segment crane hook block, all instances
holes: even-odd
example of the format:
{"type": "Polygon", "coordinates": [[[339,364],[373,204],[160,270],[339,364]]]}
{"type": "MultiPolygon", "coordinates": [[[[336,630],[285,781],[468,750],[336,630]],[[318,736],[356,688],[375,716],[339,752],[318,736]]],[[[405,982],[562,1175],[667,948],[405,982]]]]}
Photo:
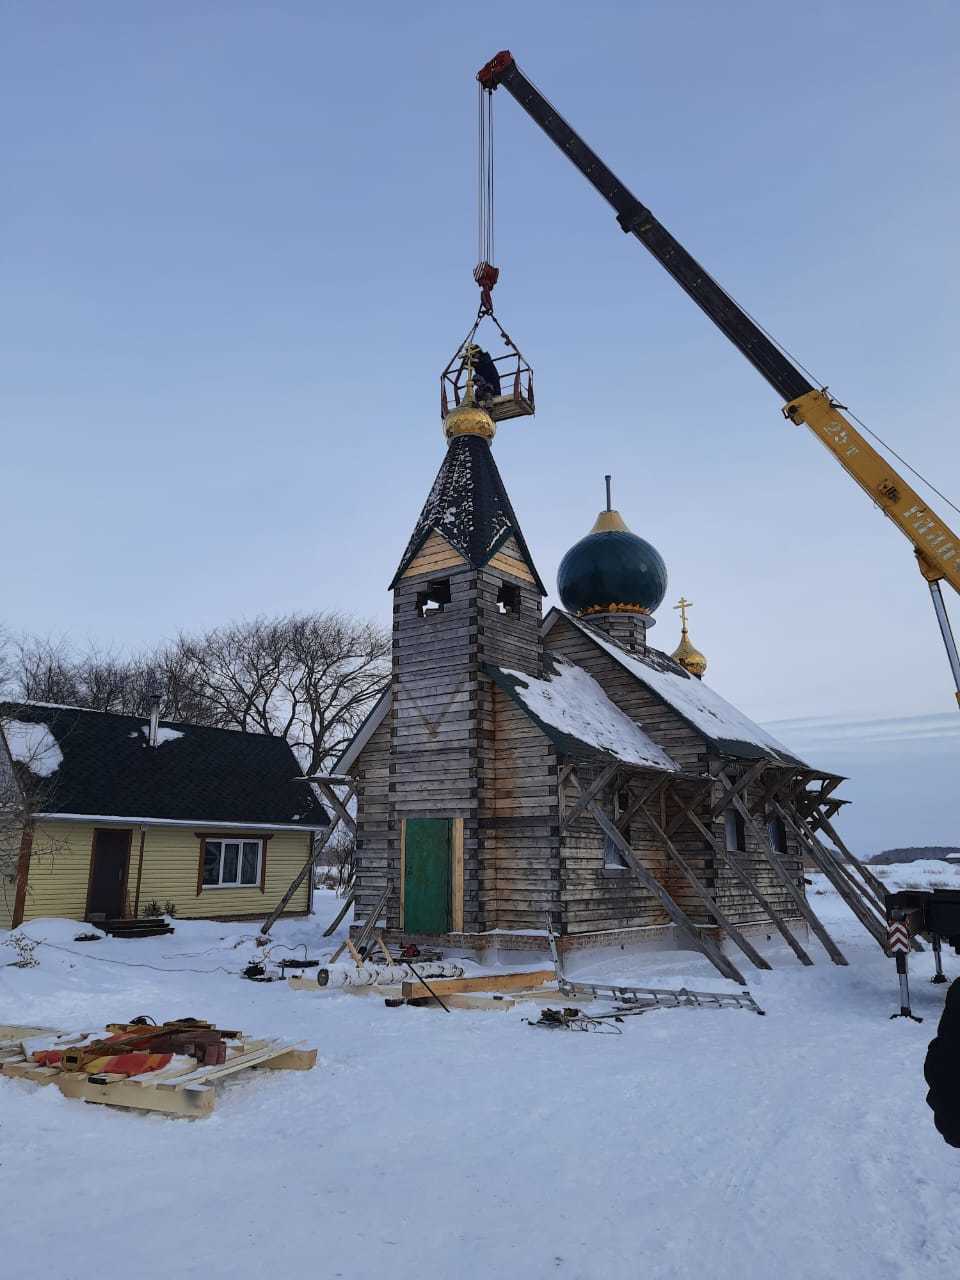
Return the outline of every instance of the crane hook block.
{"type": "Polygon", "coordinates": [[[509,50],[504,50],[495,55],[477,74],[477,79],[484,89],[492,91],[497,88],[505,71],[514,64],[515,60],[509,50]]]}

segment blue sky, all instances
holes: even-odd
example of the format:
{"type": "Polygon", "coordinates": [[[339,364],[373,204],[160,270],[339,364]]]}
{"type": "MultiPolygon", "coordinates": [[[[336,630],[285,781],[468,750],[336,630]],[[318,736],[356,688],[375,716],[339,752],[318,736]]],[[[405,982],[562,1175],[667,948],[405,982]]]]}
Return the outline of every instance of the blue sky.
{"type": "MultiPolygon", "coordinates": [[[[241,616],[333,607],[387,619],[388,583],[442,455],[436,380],[475,312],[475,69],[507,46],[536,83],[684,244],[846,403],[958,500],[960,445],[955,425],[958,11],[951,3],[816,3],[456,4],[48,3],[1,3],[0,131],[4,160],[0,406],[7,480],[0,510],[7,625],[120,650],[241,616]]],[[[710,681],[757,719],[904,717],[949,711],[952,692],[931,609],[907,545],[805,431],[783,423],[776,396],[632,238],[623,236],[605,205],[503,91],[496,105],[498,313],[536,369],[537,418],[501,428],[495,454],[545,581],[601,506],[603,472],[614,472],[616,506],[664,555],[672,582],[653,640],[669,650],[678,638],[673,599],[692,597],[691,634],[710,659],[710,681]]]]}

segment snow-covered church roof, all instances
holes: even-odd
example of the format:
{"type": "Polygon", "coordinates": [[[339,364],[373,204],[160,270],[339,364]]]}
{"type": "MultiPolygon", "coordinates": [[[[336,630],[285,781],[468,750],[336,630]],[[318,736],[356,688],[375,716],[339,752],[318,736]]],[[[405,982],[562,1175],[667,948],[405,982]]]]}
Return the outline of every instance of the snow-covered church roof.
{"type": "Polygon", "coordinates": [[[578,753],[585,748],[590,752],[599,752],[630,765],[676,773],[679,767],[669,754],[649,737],[641,726],[612,702],[599,684],[588,672],[566,659],[547,655],[545,659],[546,674],[542,679],[522,672],[485,663],[484,669],[530,717],[558,748],[566,752],[578,753]]]}
{"type": "Polygon", "coordinates": [[[692,676],[665,655],[650,650],[644,657],[629,653],[596,628],[570,614],[554,608],[545,620],[545,633],[550,629],[552,617],[562,618],[577,628],[720,750],[724,754],[751,759],[768,758],[778,763],[803,765],[803,761],[704,682],[692,676]]]}

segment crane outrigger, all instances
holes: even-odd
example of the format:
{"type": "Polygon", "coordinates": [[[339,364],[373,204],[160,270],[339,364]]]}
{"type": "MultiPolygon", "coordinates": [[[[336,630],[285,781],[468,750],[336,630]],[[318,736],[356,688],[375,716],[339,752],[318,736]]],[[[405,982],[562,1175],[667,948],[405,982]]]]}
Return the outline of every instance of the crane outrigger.
{"type": "MultiPolygon", "coordinates": [[[[501,51],[476,74],[482,89],[490,93],[502,85],[613,208],[622,230],[635,236],[783,398],[783,415],[794,423],[807,425],[848,474],[912,543],[921,574],[927,582],[951,670],[957,701],[960,706],[960,661],[940,585],[944,580],[960,594],[960,536],[956,535],[844,414],[843,408],[824,387],[815,387],[796,364],[766,334],[596,155],[520,70],[510,51],[501,51]]],[[[478,274],[486,267],[497,276],[493,264],[479,263],[478,274]]]]}

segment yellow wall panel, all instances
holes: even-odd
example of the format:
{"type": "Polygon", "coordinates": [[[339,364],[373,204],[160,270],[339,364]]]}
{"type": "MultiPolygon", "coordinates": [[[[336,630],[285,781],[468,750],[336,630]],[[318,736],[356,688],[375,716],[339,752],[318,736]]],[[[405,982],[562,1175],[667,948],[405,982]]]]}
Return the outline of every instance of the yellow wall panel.
{"type": "MultiPolygon", "coordinates": [[[[186,918],[237,915],[265,916],[277,903],[309,855],[309,832],[277,831],[265,842],[266,860],[265,893],[258,888],[205,888],[197,895],[200,841],[193,829],[178,827],[147,827],[145,837],[139,900],[140,913],[148,902],[174,903],[177,915],[186,918]]],[[[24,913],[24,921],[47,915],[81,920],[85,914],[94,824],[49,821],[36,825],[24,913]]],[[[140,839],[140,829],[133,827],[127,893],[129,909],[133,910],[137,885],[140,839]]],[[[309,878],[298,890],[286,911],[303,913],[309,908],[309,878]]],[[[4,919],[4,894],[0,886],[0,925],[4,919]]],[[[248,832],[246,838],[259,838],[268,833],[248,832]]]]}

